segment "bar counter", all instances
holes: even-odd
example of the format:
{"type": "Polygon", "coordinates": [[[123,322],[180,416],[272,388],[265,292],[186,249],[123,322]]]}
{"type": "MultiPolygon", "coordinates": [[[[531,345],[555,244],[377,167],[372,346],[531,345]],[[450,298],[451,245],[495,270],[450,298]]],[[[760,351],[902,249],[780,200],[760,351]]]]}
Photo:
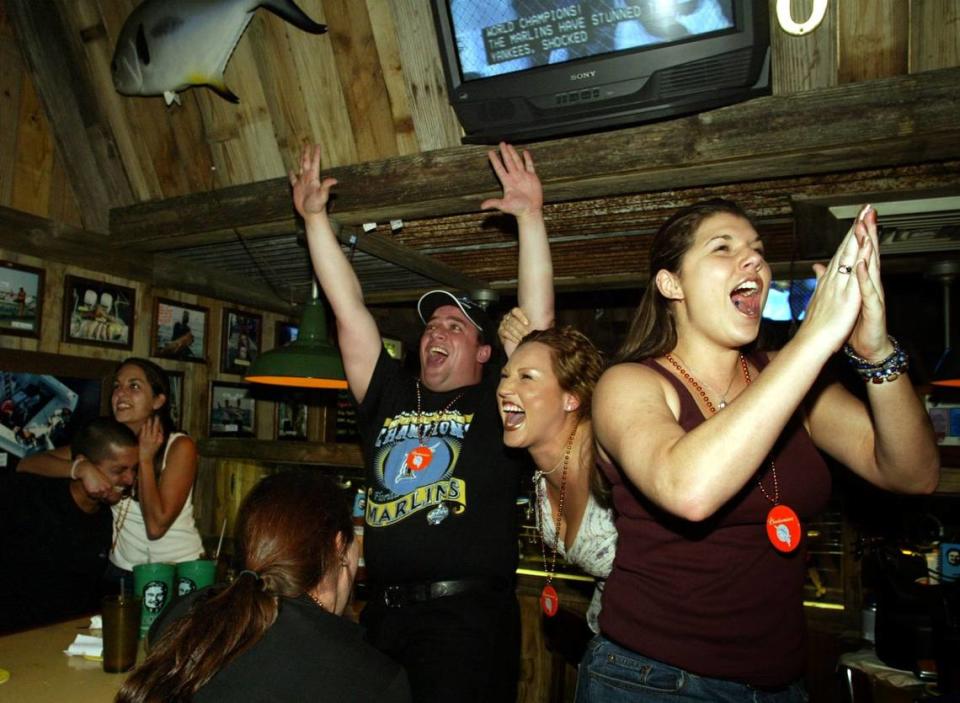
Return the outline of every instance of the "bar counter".
{"type": "Polygon", "coordinates": [[[0,637],[0,668],[10,673],[9,679],[0,685],[0,703],[49,703],[53,701],[62,701],[70,703],[105,703],[113,700],[125,678],[125,674],[110,674],[103,672],[101,662],[89,660],[81,656],[67,656],[64,652],[79,634],[100,634],[88,629],[90,618],[85,617],[0,637]]]}

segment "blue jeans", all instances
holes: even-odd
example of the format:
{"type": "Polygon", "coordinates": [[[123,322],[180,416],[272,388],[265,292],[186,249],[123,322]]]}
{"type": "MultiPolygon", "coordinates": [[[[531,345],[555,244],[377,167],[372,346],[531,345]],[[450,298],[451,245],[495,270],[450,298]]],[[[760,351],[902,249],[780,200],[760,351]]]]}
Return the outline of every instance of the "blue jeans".
{"type": "Polygon", "coordinates": [[[670,701],[674,703],[693,701],[725,703],[807,703],[808,697],[801,682],[796,682],[776,691],[757,689],[742,683],[700,676],[629,651],[598,634],[590,643],[579,668],[576,696],[576,703],[625,703],[670,701]]]}

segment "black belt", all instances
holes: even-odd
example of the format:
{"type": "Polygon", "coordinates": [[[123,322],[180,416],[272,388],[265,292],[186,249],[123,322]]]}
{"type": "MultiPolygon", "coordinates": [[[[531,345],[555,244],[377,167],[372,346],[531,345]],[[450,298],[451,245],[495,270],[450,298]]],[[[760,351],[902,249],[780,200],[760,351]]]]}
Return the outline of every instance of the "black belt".
{"type": "Polygon", "coordinates": [[[418,603],[428,602],[439,598],[477,591],[490,591],[495,589],[494,585],[488,580],[482,579],[459,579],[428,582],[373,586],[370,601],[381,602],[388,607],[396,608],[418,603]]]}

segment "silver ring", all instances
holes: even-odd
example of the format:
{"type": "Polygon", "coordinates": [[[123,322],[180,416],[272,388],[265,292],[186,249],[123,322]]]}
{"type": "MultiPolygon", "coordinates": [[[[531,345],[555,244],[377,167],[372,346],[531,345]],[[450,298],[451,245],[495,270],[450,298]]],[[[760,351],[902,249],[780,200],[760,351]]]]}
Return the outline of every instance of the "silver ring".
{"type": "Polygon", "coordinates": [[[839,273],[844,274],[850,274],[854,268],[852,266],[843,264],[839,264],[837,269],[839,273]]]}

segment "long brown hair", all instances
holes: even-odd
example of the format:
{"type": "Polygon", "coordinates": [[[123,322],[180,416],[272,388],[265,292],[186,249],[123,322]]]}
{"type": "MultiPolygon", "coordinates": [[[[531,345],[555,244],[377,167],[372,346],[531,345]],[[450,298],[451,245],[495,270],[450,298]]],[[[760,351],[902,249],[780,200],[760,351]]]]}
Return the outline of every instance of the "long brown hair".
{"type": "Polygon", "coordinates": [[[153,647],[147,659],[127,679],[115,700],[119,703],[156,703],[191,700],[195,693],[234,658],[256,644],[276,620],[282,597],[295,598],[314,588],[330,570],[339,568],[342,551],[354,540],[349,505],[343,492],[329,478],[314,472],[284,472],[264,478],[250,493],[239,510],[237,534],[244,571],[228,586],[215,587],[198,597],[188,614],[169,627],[153,647]]]}
{"type": "MultiPolygon", "coordinates": [[[[518,346],[535,342],[542,344],[550,350],[552,369],[562,390],[575,396],[580,403],[576,411],[578,423],[590,418],[594,389],[605,367],[604,361],[601,353],[588,337],[571,326],[532,331],[523,338],[518,346]]],[[[602,475],[596,468],[596,452],[592,434],[584,443],[581,457],[590,475],[590,489],[597,501],[604,506],[609,505],[610,491],[602,475]]]]}
{"type": "Polygon", "coordinates": [[[614,358],[614,363],[637,362],[647,358],[657,357],[673,350],[677,343],[676,321],[669,301],[660,293],[656,284],[657,273],[661,270],[678,273],[684,257],[694,242],[696,231],[705,220],[714,215],[724,213],[734,215],[752,223],[751,219],[737,203],[724,199],[716,198],[695,203],[678,210],[659,228],[652,241],[650,250],[649,279],[627,335],[614,358]]]}

